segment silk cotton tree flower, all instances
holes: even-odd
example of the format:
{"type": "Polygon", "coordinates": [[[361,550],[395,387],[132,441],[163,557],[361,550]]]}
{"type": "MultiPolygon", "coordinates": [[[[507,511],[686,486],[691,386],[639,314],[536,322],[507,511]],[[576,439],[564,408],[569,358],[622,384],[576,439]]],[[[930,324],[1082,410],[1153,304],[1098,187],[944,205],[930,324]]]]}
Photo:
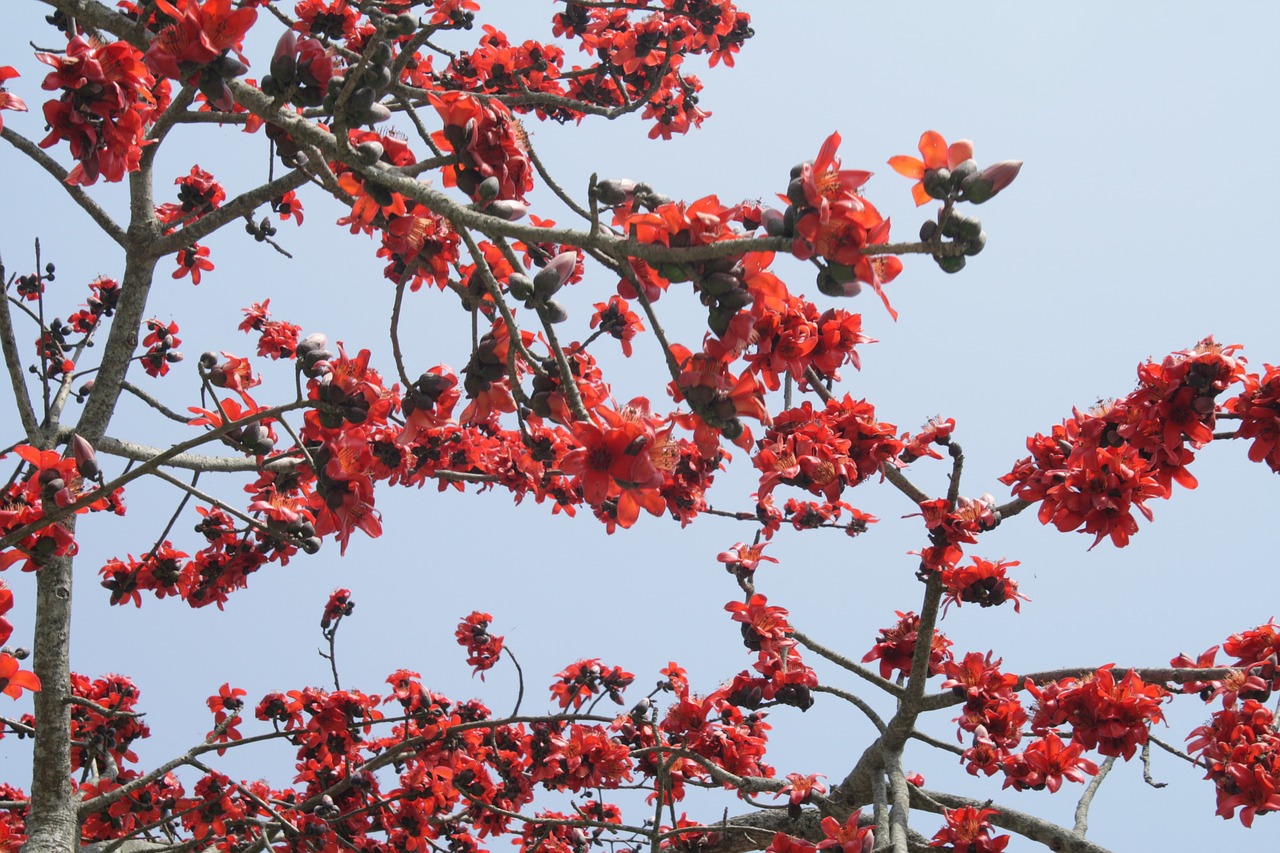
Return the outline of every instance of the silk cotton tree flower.
{"type": "Polygon", "coordinates": [[[973,146],[969,140],[961,140],[948,145],[944,137],[935,131],[930,130],[922,134],[918,145],[922,160],[905,154],[888,159],[888,165],[901,175],[918,181],[912,188],[912,194],[917,206],[922,206],[934,198],[925,187],[928,174],[943,169],[952,170],[965,161],[973,159],[973,146]]]}

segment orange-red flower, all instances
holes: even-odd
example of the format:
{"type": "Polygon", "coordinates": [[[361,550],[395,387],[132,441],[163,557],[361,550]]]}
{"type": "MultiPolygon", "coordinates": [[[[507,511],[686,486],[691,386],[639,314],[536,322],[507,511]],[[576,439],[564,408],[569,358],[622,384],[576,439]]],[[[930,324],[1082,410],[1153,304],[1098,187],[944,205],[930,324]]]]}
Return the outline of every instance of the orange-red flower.
{"type": "Polygon", "coordinates": [[[14,699],[19,698],[22,690],[38,691],[42,688],[39,679],[33,672],[21,670],[17,659],[11,655],[4,653],[0,653],[0,691],[14,699]]]}
{"type": "Polygon", "coordinates": [[[948,145],[943,137],[935,131],[927,131],[920,137],[919,148],[923,160],[907,155],[898,155],[889,159],[888,164],[901,175],[918,180],[912,189],[912,195],[918,207],[929,202],[931,198],[925,190],[923,181],[926,171],[944,168],[953,169],[962,162],[973,158],[973,149],[971,141],[963,140],[948,145]]]}

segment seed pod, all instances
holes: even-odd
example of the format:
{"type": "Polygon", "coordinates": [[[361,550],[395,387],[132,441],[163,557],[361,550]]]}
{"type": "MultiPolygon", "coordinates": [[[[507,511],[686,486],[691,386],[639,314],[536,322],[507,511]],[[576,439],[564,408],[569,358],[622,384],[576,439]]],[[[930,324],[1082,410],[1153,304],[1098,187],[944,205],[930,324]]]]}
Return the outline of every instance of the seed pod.
{"type": "Polygon", "coordinates": [[[365,78],[377,91],[383,91],[389,86],[392,81],[392,72],[389,66],[381,65],[372,68],[368,70],[365,78]]]}
{"type": "Polygon", "coordinates": [[[721,296],[744,285],[738,277],[725,272],[714,272],[705,278],[699,285],[703,292],[712,296],[721,296]]]}
{"type": "Polygon", "coordinates": [[[942,200],[946,199],[950,192],[951,188],[950,182],[951,178],[950,170],[944,167],[936,170],[926,170],[922,180],[924,191],[932,198],[942,200]]]}
{"type": "Polygon", "coordinates": [[[489,176],[479,183],[474,192],[474,196],[479,202],[484,203],[490,202],[496,198],[500,192],[501,186],[499,179],[495,176],[489,176]]]}
{"type": "Polygon", "coordinates": [[[360,143],[356,148],[356,154],[359,162],[366,166],[370,166],[378,162],[385,155],[385,149],[381,142],[374,140],[370,140],[360,143]]]}
{"type": "Polygon", "coordinates": [[[808,207],[808,202],[803,183],[798,177],[789,183],[787,190],[786,195],[791,204],[797,207],[808,207]]]}
{"type": "Polygon", "coordinates": [[[387,30],[394,35],[403,36],[411,35],[418,29],[418,20],[414,16],[407,13],[401,13],[391,20],[387,30]]]}
{"type": "Polygon", "coordinates": [[[391,111],[385,104],[379,103],[374,103],[361,123],[371,125],[379,124],[388,120],[391,118],[391,111]]]}
{"type": "Polygon", "coordinates": [[[736,311],[749,305],[754,301],[750,293],[744,289],[736,289],[728,292],[718,298],[717,303],[718,307],[736,312],[736,311]]]}
{"type": "Polygon", "coordinates": [[[766,232],[770,236],[775,237],[784,236],[785,227],[784,224],[784,214],[775,209],[769,208],[761,211],[761,222],[766,232]]]}
{"type": "MultiPolygon", "coordinates": [[[[298,88],[294,93],[291,102],[296,105],[302,107],[318,107],[325,103],[326,95],[324,91],[315,87],[298,88]]],[[[299,155],[300,160],[303,155],[299,155]]]]}
{"type": "Polygon", "coordinates": [[[963,269],[966,264],[966,258],[962,255],[956,256],[935,256],[935,260],[941,269],[949,274],[958,272],[963,269]]]}
{"type": "Polygon", "coordinates": [[[987,235],[985,231],[980,231],[978,235],[966,243],[964,250],[964,254],[968,256],[973,256],[979,254],[985,247],[987,240],[987,235]]]}
{"type": "Polygon", "coordinates": [[[371,64],[376,65],[385,65],[390,62],[393,57],[393,50],[391,44],[385,40],[379,42],[375,45],[369,58],[371,64]]]}
{"type": "Polygon", "coordinates": [[[971,159],[967,159],[958,164],[952,171],[951,176],[951,185],[952,189],[959,190],[966,179],[978,172],[978,166],[975,160],[971,159]]]}
{"type": "Polygon", "coordinates": [[[364,183],[365,192],[381,207],[391,207],[394,203],[394,192],[387,187],[367,179],[364,183]]]}
{"type": "Polygon", "coordinates": [[[507,283],[509,292],[514,299],[525,301],[533,298],[535,290],[533,281],[522,273],[516,272],[509,275],[507,283]]]}
{"type": "MultiPolygon", "coordinates": [[[[723,338],[727,333],[732,320],[737,313],[735,310],[729,310],[718,307],[712,307],[708,314],[708,326],[713,333],[718,337],[723,338]]],[[[690,389],[691,392],[698,389],[690,389]]]]}
{"type": "Polygon", "coordinates": [[[569,316],[567,311],[558,301],[549,298],[543,305],[547,321],[553,324],[561,323],[567,320],[569,316]]]}

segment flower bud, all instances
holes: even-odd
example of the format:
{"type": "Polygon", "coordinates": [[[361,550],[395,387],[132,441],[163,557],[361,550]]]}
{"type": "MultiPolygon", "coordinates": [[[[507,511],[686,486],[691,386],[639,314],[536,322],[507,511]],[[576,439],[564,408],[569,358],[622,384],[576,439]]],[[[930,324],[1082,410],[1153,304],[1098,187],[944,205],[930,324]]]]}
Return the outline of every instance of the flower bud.
{"type": "Polygon", "coordinates": [[[597,184],[597,197],[602,204],[609,206],[615,206],[623,204],[632,200],[636,186],[636,182],[628,179],[608,179],[597,184]]]}
{"type": "Polygon", "coordinates": [[[784,220],[785,218],[783,213],[773,208],[769,208],[761,211],[761,223],[769,236],[775,237],[784,236],[785,232],[784,220]]]}
{"type": "Polygon", "coordinates": [[[509,292],[514,299],[524,301],[533,298],[534,294],[534,284],[525,274],[516,272],[510,275],[507,282],[509,292]]]}
{"type": "Polygon", "coordinates": [[[984,203],[1012,183],[1019,173],[1022,166],[1022,161],[1002,161],[987,167],[963,182],[964,200],[976,204],[984,203]]]}
{"type": "Polygon", "coordinates": [[[548,322],[554,324],[562,323],[568,319],[568,314],[566,309],[558,302],[549,298],[544,304],[545,315],[548,322]]]}
{"type": "Polygon", "coordinates": [[[384,146],[379,142],[375,140],[369,140],[359,144],[356,148],[356,156],[360,163],[367,166],[371,166],[379,161],[384,156],[385,150],[384,146]]]}
{"type": "Polygon", "coordinates": [[[71,437],[70,445],[79,474],[86,479],[95,480],[99,477],[100,470],[96,458],[96,451],[86,439],[77,434],[71,437]]]}
{"type": "Polygon", "coordinates": [[[546,299],[555,294],[573,274],[577,263],[577,251],[567,251],[559,254],[534,276],[533,283],[536,294],[539,298],[546,299]]]}
{"type": "Polygon", "coordinates": [[[491,175],[479,183],[475,190],[474,195],[477,201],[481,203],[486,203],[496,199],[501,189],[501,183],[496,176],[491,175]]]}
{"type": "Polygon", "coordinates": [[[495,200],[485,208],[485,212],[497,218],[507,221],[516,221],[524,217],[528,209],[528,205],[522,202],[511,200],[495,200]]]}

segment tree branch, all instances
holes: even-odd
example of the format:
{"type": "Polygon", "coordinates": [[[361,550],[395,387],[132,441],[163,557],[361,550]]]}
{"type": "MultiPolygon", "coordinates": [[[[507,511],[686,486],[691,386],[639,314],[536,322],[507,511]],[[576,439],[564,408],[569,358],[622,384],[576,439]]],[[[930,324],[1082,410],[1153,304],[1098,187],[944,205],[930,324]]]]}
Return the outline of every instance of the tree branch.
{"type": "Polygon", "coordinates": [[[77,205],[88,214],[107,236],[123,248],[126,244],[127,239],[125,230],[79,186],[67,183],[68,172],[35,144],[9,127],[4,127],[0,132],[0,137],[29,158],[57,180],[59,184],[77,205]]]}

